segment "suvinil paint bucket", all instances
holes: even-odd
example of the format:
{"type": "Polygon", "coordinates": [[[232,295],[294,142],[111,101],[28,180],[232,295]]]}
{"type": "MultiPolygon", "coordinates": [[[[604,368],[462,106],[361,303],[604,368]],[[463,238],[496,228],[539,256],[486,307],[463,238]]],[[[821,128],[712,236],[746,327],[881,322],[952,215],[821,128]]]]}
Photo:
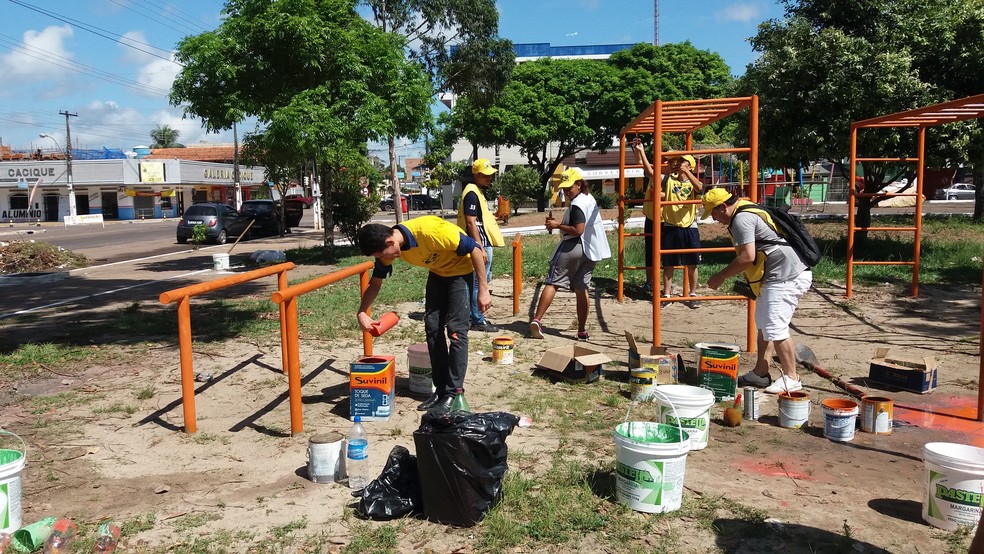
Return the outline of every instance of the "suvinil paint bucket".
{"type": "Polygon", "coordinates": [[[779,421],[781,427],[795,429],[799,429],[807,425],[811,409],[809,394],[802,391],[793,391],[791,392],[779,392],[778,397],[779,421]]]}
{"type": "Polygon", "coordinates": [[[736,344],[724,343],[697,343],[695,347],[698,369],[698,385],[712,391],[716,401],[732,400],[736,397],[740,347],[736,344]]]}
{"type": "Polygon", "coordinates": [[[20,449],[0,448],[0,533],[12,533],[21,527],[22,521],[21,495],[22,487],[21,473],[26,464],[27,454],[26,443],[17,435],[4,430],[0,430],[0,437],[7,436],[15,438],[20,444],[20,449]]]}
{"type": "Polygon", "coordinates": [[[629,378],[631,399],[635,401],[648,401],[652,399],[653,391],[656,385],[657,372],[650,368],[640,367],[631,369],[629,378]]]}
{"type": "Polygon", "coordinates": [[[845,442],[853,440],[855,432],[859,410],[857,403],[846,399],[832,398],[823,400],[821,404],[824,416],[824,436],[833,441],[845,442]]]}
{"type": "Polygon", "coordinates": [[[316,483],[330,483],[340,480],[345,477],[344,472],[344,458],[342,446],[344,437],[338,432],[313,435],[309,440],[308,451],[308,473],[310,480],[316,483]]]}
{"type": "Polygon", "coordinates": [[[935,527],[951,531],[956,530],[960,527],[973,527],[977,525],[981,517],[984,494],[984,449],[962,444],[936,442],[924,444],[924,453],[925,495],[923,501],[922,515],[924,520],[935,527]]]}
{"type": "Polygon", "coordinates": [[[215,253],[212,255],[213,259],[213,269],[219,271],[224,270],[228,270],[230,267],[230,255],[227,253],[215,253]]]}
{"type": "Polygon", "coordinates": [[[432,371],[427,344],[425,343],[412,344],[408,348],[409,388],[412,393],[432,394],[435,390],[432,378],[432,371]]]}
{"type": "Polygon", "coordinates": [[[893,413],[893,402],[890,398],[866,396],[862,398],[861,415],[861,427],[862,431],[878,434],[890,435],[892,431],[893,413]]]}
{"type": "Polygon", "coordinates": [[[508,337],[497,337],[493,339],[492,352],[492,359],[493,363],[505,365],[511,365],[513,361],[514,342],[512,338],[508,337]]]}
{"type": "Polygon", "coordinates": [[[652,422],[625,422],[617,426],[613,435],[616,448],[616,496],[618,501],[634,510],[649,513],[661,513],[677,510],[681,506],[684,483],[686,459],[690,444],[687,431],[669,425],[652,422]]]}
{"type": "Polygon", "coordinates": [[[659,422],[681,427],[690,435],[690,450],[700,450],[706,447],[709,439],[710,425],[710,407],[715,403],[715,396],[713,392],[704,388],[687,385],[660,385],[653,390],[653,399],[658,406],[659,422]]]}

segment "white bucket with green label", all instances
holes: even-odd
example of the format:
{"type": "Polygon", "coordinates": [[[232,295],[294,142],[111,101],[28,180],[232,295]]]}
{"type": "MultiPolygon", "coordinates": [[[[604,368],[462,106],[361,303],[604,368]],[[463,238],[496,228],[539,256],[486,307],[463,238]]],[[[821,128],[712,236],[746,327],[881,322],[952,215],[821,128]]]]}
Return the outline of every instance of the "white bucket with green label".
{"type": "Polygon", "coordinates": [[[432,378],[432,369],[428,351],[428,347],[426,343],[411,344],[408,348],[409,388],[412,393],[432,394],[435,390],[432,378]]]}
{"type": "Polygon", "coordinates": [[[924,445],[925,487],[922,514],[924,520],[935,527],[951,531],[956,530],[961,527],[976,527],[981,517],[984,500],[984,449],[955,443],[934,442],[924,445]]]}
{"type": "Polygon", "coordinates": [[[11,436],[19,441],[21,449],[14,449],[0,448],[0,533],[12,533],[20,528],[22,523],[21,495],[22,487],[21,473],[26,464],[27,452],[26,444],[18,435],[0,429],[0,436],[11,436]]]}
{"type": "Polygon", "coordinates": [[[653,422],[625,422],[617,426],[614,433],[616,452],[616,496],[618,501],[634,510],[649,513],[662,513],[679,509],[681,505],[687,454],[691,446],[687,431],[665,424],[653,422]]]}
{"type": "Polygon", "coordinates": [[[674,426],[681,426],[690,436],[690,450],[700,450],[706,447],[709,439],[710,425],[710,416],[709,411],[715,400],[714,392],[704,388],[686,385],[658,385],[653,392],[653,401],[658,405],[659,421],[674,426]]]}

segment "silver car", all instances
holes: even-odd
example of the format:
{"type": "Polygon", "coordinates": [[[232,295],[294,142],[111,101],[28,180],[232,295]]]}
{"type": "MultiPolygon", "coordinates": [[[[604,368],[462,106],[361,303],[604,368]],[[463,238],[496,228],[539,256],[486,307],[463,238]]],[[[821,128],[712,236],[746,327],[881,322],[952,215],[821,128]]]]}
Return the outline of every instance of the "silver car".
{"type": "Polygon", "coordinates": [[[975,197],[976,189],[974,184],[966,183],[959,183],[951,185],[948,189],[944,189],[942,197],[948,200],[973,200],[975,197]]]}

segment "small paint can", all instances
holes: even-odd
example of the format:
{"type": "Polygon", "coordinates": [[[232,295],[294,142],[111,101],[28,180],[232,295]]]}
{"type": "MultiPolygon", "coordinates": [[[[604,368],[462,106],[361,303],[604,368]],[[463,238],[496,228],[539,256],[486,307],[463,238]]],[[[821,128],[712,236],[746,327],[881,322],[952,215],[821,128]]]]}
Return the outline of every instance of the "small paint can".
{"type": "Polygon", "coordinates": [[[757,389],[754,387],[745,387],[743,390],[743,402],[742,406],[743,410],[743,420],[756,421],[759,419],[759,406],[757,400],[757,389]]]}
{"type": "Polygon", "coordinates": [[[308,478],[315,483],[331,483],[344,478],[344,464],[345,452],[342,446],[344,437],[338,432],[325,433],[313,435],[309,440],[308,451],[308,478]]]}
{"type": "Polygon", "coordinates": [[[862,412],[861,429],[866,432],[886,435],[891,434],[892,430],[893,410],[893,402],[890,398],[866,396],[862,398],[862,412]]]}
{"type": "Polygon", "coordinates": [[[631,369],[629,378],[630,388],[630,396],[633,401],[648,401],[652,400],[656,383],[657,374],[654,370],[644,367],[631,369]]]}
{"type": "Polygon", "coordinates": [[[513,360],[514,342],[512,338],[506,337],[497,337],[493,339],[492,361],[497,364],[508,365],[513,364],[513,360]]]}

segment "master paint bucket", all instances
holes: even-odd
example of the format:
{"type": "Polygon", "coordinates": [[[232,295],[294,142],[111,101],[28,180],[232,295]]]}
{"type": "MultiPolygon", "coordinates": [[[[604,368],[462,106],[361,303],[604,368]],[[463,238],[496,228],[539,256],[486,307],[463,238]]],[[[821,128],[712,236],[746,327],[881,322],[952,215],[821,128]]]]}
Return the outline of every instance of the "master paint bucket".
{"type": "Polygon", "coordinates": [[[22,488],[21,473],[26,463],[26,443],[17,435],[0,429],[0,435],[10,435],[20,442],[21,450],[0,448],[0,533],[12,533],[20,528],[22,523],[21,492],[22,488]]]}
{"type": "Polygon", "coordinates": [[[308,453],[308,475],[311,481],[318,483],[330,483],[340,480],[345,477],[344,472],[344,451],[342,447],[344,437],[338,432],[313,435],[309,440],[308,453]]]}
{"type": "Polygon", "coordinates": [[[704,388],[685,385],[658,385],[653,392],[653,399],[658,406],[659,416],[659,422],[681,427],[690,435],[690,450],[700,450],[706,447],[709,439],[710,423],[709,410],[716,400],[713,392],[704,388]]]}
{"type": "Polygon", "coordinates": [[[794,391],[787,393],[782,391],[778,395],[779,419],[780,426],[786,428],[799,429],[807,425],[811,409],[811,405],[808,393],[800,391],[794,391]]]}
{"type": "Polygon", "coordinates": [[[879,434],[887,435],[892,433],[893,410],[893,402],[890,398],[866,396],[862,398],[861,417],[861,427],[862,431],[879,434]]]}
{"type": "Polygon", "coordinates": [[[408,348],[409,388],[412,393],[432,394],[435,390],[432,378],[432,371],[427,344],[425,343],[412,344],[408,348]]]}
{"type": "Polygon", "coordinates": [[[844,399],[833,398],[824,400],[821,403],[824,415],[824,436],[833,441],[845,442],[853,440],[855,434],[856,422],[859,411],[859,407],[855,402],[844,399]]]}
{"type": "Polygon", "coordinates": [[[617,426],[613,435],[616,448],[616,496],[618,501],[634,510],[649,513],[661,513],[680,509],[684,482],[686,459],[690,444],[687,432],[676,427],[654,422],[625,422],[617,426]]]}
{"type": "Polygon", "coordinates": [[[513,361],[514,342],[512,338],[506,337],[497,337],[493,339],[492,352],[492,359],[493,363],[504,365],[511,365],[513,361]]]}
{"type": "Polygon", "coordinates": [[[724,343],[697,343],[695,347],[698,370],[698,385],[712,391],[716,401],[732,400],[736,397],[740,347],[736,344],[724,343]]]}
{"type": "Polygon", "coordinates": [[[925,487],[922,514],[924,520],[935,527],[951,531],[956,530],[960,527],[975,527],[980,521],[984,499],[984,449],[966,445],[951,443],[935,442],[924,445],[925,487]]]}
{"type": "Polygon", "coordinates": [[[230,267],[230,255],[227,253],[216,253],[212,255],[213,259],[213,269],[219,271],[224,270],[228,270],[230,267]]]}
{"type": "Polygon", "coordinates": [[[629,378],[631,399],[635,401],[647,401],[651,400],[656,383],[657,372],[652,369],[647,367],[641,367],[639,368],[631,369],[629,378]]]}

